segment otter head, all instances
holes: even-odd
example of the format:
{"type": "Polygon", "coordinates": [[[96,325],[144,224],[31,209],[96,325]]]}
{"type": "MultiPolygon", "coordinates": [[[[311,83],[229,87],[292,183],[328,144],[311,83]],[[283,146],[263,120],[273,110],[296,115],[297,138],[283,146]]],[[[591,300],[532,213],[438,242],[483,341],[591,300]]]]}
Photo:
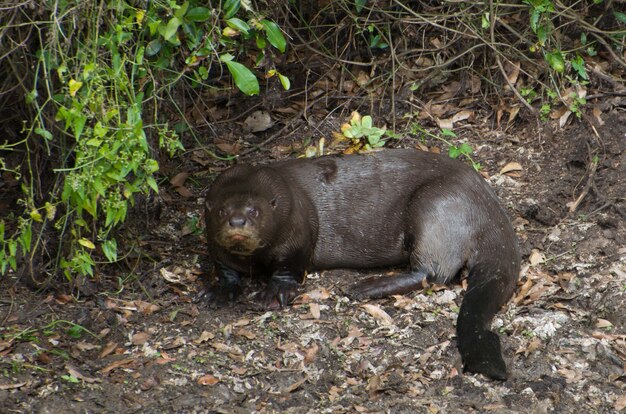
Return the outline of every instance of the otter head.
{"type": "Polygon", "coordinates": [[[276,204],[275,200],[268,200],[260,196],[252,194],[222,194],[215,203],[207,202],[206,218],[208,235],[220,246],[232,254],[244,256],[251,256],[261,249],[267,246],[275,227],[274,212],[276,204]]]}

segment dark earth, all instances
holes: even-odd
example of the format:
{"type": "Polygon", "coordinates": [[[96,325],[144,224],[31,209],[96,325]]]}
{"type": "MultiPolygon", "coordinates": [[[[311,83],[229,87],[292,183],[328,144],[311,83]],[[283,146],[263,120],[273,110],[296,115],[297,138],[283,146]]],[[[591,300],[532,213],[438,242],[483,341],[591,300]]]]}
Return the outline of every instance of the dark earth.
{"type": "MultiPolygon", "coordinates": [[[[612,413],[626,410],[626,121],[625,98],[608,96],[591,101],[579,120],[573,115],[563,128],[554,120],[517,119],[499,128],[487,112],[462,125],[460,136],[474,148],[473,157],[509,212],[519,237],[523,258],[523,268],[515,296],[497,316],[492,329],[499,331],[510,375],[506,382],[492,381],[480,375],[462,374],[455,336],[455,323],[464,287],[429,286],[425,291],[377,301],[357,302],[344,295],[345,288],[361,278],[393,271],[363,272],[340,270],[311,274],[297,303],[283,310],[262,310],[253,297],[263,286],[252,281],[241,298],[230,307],[215,309],[204,302],[194,303],[207,268],[201,217],[203,197],[211,181],[228,163],[210,157],[188,144],[183,164],[162,169],[174,183],[163,182],[159,199],[143,203],[128,221],[127,255],[118,266],[104,266],[95,280],[77,280],[73,290],[62,289],[34,292],[11,276],[1,279],[0,404],[1,413],[332,413],[612,413]]],[[[311,120],[295,133],[267,140],[281,128],[275,125],[269,132],[227,140],[238,134],[244,119],[218,124],[214,133],[224,139],[223,148],[242,145],[243,161],[260,162],[303,154],[302,137],[326,138],[328,153],[342,149],[331,145],[331,135],[350,114],[332,114],[311,120]],[[248,151],[250,143],[264,144],[268,151],[248,151]]],[[[438,149],[442,142],[408,135],[387,145],[438,149]]]]}

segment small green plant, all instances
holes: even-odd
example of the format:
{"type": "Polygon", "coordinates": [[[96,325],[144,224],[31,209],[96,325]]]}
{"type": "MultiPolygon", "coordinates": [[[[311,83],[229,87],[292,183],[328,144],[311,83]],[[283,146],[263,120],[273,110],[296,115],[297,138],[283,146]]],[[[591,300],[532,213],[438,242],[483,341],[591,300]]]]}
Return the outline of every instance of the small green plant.
{"type": "Polygon", "coordinates": [[[361,149],[369,150],[380,147],[385,146],[385,140],[381,139],[387,130],[383,128],[374,127],[372,118],[368,115],[362,117],[357,111],[353,112],[349,123],[343,124],[341,127],[342,134],[347,138],[351,140],[353,145],[357,150],[361,149]]]}
{"type": "Polygon", "coordinates": [[[429,136],[445,143],[448,147],[448,155],[452,158],[456,159],[463,155],[470,161],[473,168],[478,172],[482,167],[480,163],[473,160],[471,156],[473,149],[470,145],[466,143],[455,144],[449,140],[452,139],[458,139],[458,136],[451,130],[444,128],[440,129],[440,134],[434,134],[427,130],[418,123],[413,123],[410,127],[410,132],[419,137],[429,136]]]}
{"type": "Polygon", "coordinates": [[[75,384],[79,383],[80,381],[78,378],[70,374],[66,374],[61,376],[61,379],[70,383],[75,384]]]}

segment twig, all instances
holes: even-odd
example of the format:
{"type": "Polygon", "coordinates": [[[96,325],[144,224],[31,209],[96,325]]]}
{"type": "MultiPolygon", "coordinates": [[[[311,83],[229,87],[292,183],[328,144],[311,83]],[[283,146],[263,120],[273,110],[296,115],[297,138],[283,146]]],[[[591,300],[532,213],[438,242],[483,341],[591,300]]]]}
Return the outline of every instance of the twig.
{"type": "Polygon", "coordinates": [[[495,47],[495,29],[495,22],[497,18],[494,12],[493,0],[489,0],[490,14],[490,39],[494,49],[496,62],[502,74],[504,79],[516,96],[521,103],[534,115],[536,115],[536,111],[524,98],[510,80],[502,64],[499,51],[495,47]]]}

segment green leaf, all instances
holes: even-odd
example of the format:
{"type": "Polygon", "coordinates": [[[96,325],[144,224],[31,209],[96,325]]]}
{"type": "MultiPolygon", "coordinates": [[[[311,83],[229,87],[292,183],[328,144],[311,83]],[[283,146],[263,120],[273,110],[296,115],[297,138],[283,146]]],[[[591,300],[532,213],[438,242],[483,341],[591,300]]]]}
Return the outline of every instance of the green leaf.
{"type": "Polygon", "coordinates": [[[546,54],[545,58],[552,68],[552,69],[558,73],[563,73],[565,69],[565,63],[563,55],[561,51],[556,51],[551,53],[546,54]]]}
{"type": "Polygon", "coordinates": [[[71,337],[77,339],[81,337],[83,329],[81,326],[76,325],[72,325],[67,331],[67,334],[71,337]]]}
{"type": "Polygon", "coordinates": [[[109,239],[111,240],[107,240],[102,244],[102,248],[103,252],[107,258],[110,262],[114,262],[117,261],[117,244],[115,239],[109,239]]]}
{"type": "Polygon", "coordinates": [[[226,0],[223,4],[224,17],[225,19],[229,19],[235,15],[239,9],[241,5],[241,4],[240,0],[226,0]]]}
{"type": "Polygon", "coordinates": [[[227,25],[232,28],[235,29],[240,32],[244,33],[244,35],[248,35],[250,28],[250,26],[244,21],[238,18],[233,17],[235,18],[228,19],[226,22],[227,25]]]}
{"type": "Polygon", "coordinates": [[[621,12],[614,11],[613,13],[615,18],[625,24],[626,24],[626,14],[621,12]]]}
{"type": "Polygon", "coordinates": [[[449,149],[449,157],[454,159],[458,158],[461,154],[461,153],[460,149],[456,146],[452,145],[449,149]]]}
{"type": "Polygon", "coordinates": [[[442,135],[448,137],[456,138],[457,136],[458,135],[451,130],[446,128],[442,128],[441,131],[442,135]]]}
{"type": "Polygon", "coordinates": [[[233,78],[236,85],[244,94],[249,95],[258,95],[260,90],[258,80],[252,71],[245,66],[237,62],[231,61],[224,62],[227,66],[233,78]]]}
{"type": "Polygon", "coordinates": [[[367,0],[356,0],[355,3],[355,8],[358,14],[359,13],[363,10],[363,9],[365,5],[367,2],[367,0]]]}
{"type": "Polygon", "coordinates": [[[580,55],[577,55],[576,59],[572,59],[570,63],[571,63],[572,68],[576,71],[579,77],[584,80],[588,80],[588,76],[586,72],[585,65],[585,63],[583,59],[580,55]]]}
{"type": "Polygon", "coordinates": [[[44,129],[40,128],[35,128],[34,132],[39,135],[43,137],[45,139],[49,141],[53,138],[52,134],[48,131],[44,129]]]}
{"type": "Polygon", "coordinates": [[[267,39],[270,43],[282,53],[286,52],[285,51],[286,45],[286,40],[277,24],[269,20],[262,20],[261,22],[263,25],[266,33],[267,39]]]}
{"type": "Polygon", "coordinates": [[[277,73],[278,76],[281,83],[281,84],[285,90],[289,90],[290,88],[290,83],[289,79],[285,76],[279,73],[277,73]]]}
{"type": "Polygon", "coordinates": [[[151,189],[157,193],[159,192],[158,187],[158,186],[154,177],[150,176],[146,178],[146,181],[148,185],[149,185],[151,189]]]}
{"type": "Polygon", "coordinates": [[[159,39],[155,39],[151,41],[150,41],[146,47],[146,51],[145,52],[146,56],[151,57],[157,54],[161,49],[163,44],[162,43],[159,39]]]}
{"type": "Polygon", "coordinates": [[[362,117],[361,124],[363,128],[371,128],[373,123],[371,116],[367,115],[362,117]]]}
{"type": "Polygon", "coordinates": [[[211,12],[208,8],[204,7],[196,7],[189,10],[185,16],[187,20],[195,22],[202,22],[208,20],[211,16],[211,12]]]}
{"type": "Polygon", "coordinates": [[[163,24],[159,26],[159,32],[166,41],[170,41],[176,34],[178,29],[182,22],[176,17],[172,17],[169,21],[165,27],[163,24]]]}

